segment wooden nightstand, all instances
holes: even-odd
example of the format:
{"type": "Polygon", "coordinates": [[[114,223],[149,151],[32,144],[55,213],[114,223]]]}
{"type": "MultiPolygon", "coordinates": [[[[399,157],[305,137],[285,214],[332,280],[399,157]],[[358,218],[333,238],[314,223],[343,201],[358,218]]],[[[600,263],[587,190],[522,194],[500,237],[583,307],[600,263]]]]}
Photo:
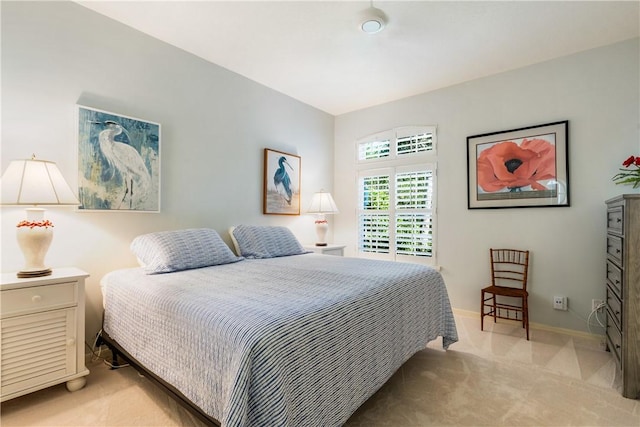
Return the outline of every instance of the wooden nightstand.
{"type": "Polygon", "coordinates": [[[86,376],[89,372],[85,365],[84,339],[85,329],[85,295],[84,282],[88,274],[76,268],[61,268],[53,270],[51,275],[43,277],[19,279],[15,273],[2,273],[0,280],[0,367],[2,379],[0,390],[0,401],[4,401],[48,387],[65,382],[69,391],[80,390],[86,383],[86,376]]]}
{"type": "Polygon", "coordinates": [[[344,249],[346,245],[329,244],[326,246],[304,245],[304,249],[312,251],[315,253],[329,255],[344,256],[344,249]]]}

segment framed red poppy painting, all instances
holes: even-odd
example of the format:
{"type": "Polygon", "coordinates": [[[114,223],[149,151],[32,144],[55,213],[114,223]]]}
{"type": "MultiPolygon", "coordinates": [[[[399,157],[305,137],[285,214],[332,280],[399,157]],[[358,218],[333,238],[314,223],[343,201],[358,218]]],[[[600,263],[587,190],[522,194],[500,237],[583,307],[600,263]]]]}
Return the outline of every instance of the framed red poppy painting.
{"type": "Polygon", "coordinates": [[[468,209],[491,208],[547,207],[569,206],[568,121],[550,123],[505,131],[481,134],[467,137],[468,195],[468,209]]]}

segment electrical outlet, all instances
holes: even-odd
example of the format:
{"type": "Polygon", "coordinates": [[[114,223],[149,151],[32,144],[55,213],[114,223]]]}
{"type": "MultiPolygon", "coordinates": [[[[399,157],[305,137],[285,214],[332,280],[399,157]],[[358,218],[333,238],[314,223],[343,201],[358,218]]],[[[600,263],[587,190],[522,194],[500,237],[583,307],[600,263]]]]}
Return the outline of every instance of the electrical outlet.
{"type": "Polygon", "coordinates": [[[567,297],[563,296],[554,296],[553,301],[553,308],[557,310],[567,310],[567,297]]]}
{"type": "Polygon", "coordinates": [[[597,310],[601,310],[600,311],[604,309],[604,301],[599,299],[592,299],[592,312],[597,310]]]}

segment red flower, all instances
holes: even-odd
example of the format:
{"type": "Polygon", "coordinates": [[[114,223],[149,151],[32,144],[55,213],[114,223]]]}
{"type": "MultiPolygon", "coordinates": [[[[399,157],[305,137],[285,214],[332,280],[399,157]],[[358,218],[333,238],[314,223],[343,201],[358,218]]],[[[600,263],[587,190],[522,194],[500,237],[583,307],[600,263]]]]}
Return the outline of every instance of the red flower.
{"type": "Polygon", "coordinates": [[[620,168],[618,173],[611,179],[617,184],[629,184],[633,186],[633,188],[638,188],[640,185],[640,156],[634,156],[632,155],[625,160],[622,164],[625,168],[620,168]],[[635,168],[629,169],[631,166],[635,166],[635,168]]]}
{"type": "Polygon", "coordinates": [[[498,191],[506,187],[511,190],[522,187],[531,186],[531,190],[546,190],[546,187],[538,182],[542,180],[552,179],[556,176],[555,153],[555,146],[545,140],[539,139],[524,139],[520,145],[512,141],[497,143],[480,153],[477,162],[478,185],[485,191],[490,192],[498,191]]]}
{"type": "Polygon", "coordinates": [[[628,167],[633,164],[640,160],[640,157],[637,159],[632,155],[623,162],[622,164],[624,167],[628,167]]]}

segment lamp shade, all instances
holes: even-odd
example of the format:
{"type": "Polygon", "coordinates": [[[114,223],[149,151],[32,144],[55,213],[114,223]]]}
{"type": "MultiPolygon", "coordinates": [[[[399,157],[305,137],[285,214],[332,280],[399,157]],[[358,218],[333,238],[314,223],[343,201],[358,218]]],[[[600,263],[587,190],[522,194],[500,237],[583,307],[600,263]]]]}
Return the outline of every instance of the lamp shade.
{"type": "Polygon", "coordinates": [[[334,214],[339,213],[338,209],[330,193],[323,190],[319,190],[321,191],[314,193],[311,203],[306,213],[321,214],[334,214]]]}
{"type": "Polygon", "coordinates": [[[328,246],[325,240],[328,229],[328,224],[325,218],[325,214],[334,214],[339,213],[338,209],[330,193],[323,190],[319,190],[321,191],[314,193],[311,203],[307,211],[307,213],[319,215],[315,222],[316,228],[317,238],[316,246],[328,246]]]}
{"type": "Polygon", "coordinates": [[[79,201],[63,177],[55,162],[33,159],[29,159],[12,161],[2,176],[0,184],[0,205],[78,205],[79,201]]]}

